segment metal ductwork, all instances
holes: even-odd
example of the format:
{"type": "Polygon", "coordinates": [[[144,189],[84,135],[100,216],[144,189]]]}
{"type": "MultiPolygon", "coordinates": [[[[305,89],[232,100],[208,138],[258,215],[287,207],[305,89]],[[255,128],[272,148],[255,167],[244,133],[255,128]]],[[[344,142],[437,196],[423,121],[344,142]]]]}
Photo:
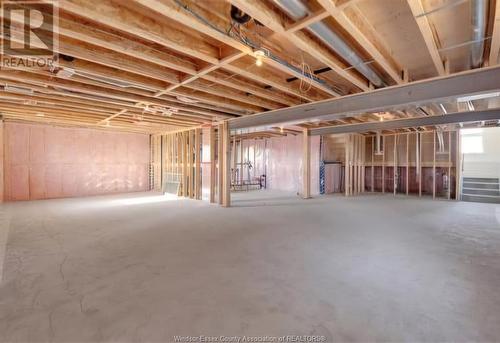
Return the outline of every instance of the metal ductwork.
{"type": "Polygon", "coordinates": [[[384,153],[382,147],[382,139],[381,132],[379,131],[376,132],[375,147],[375,153],[376,155],[380,155],[384,153]]]}
{"type": "Polygon", "coordinates": [[[471,57],[471,62],[472,68],[477,68],[481,67],[483,62],[484,56],[484,50],[486,30],[487,17],[488,11],[489,0],[471,0],[471,10],[472,18],[471,22],[472,26],[472,36],[471,57]]]}
{"type": "Polygon", "coordinates": [[[436,132],[438,144],[438,147],[437,152],[440,153],[445,153],[445,148],[444,137],[442,129],[438,128],[438,129],[436,132]]]}
{"type": "MultiPolygon", "coordinates": [[[[374,85],[378,87],[384,86],[384,82],[363,60],[341,37],[334,32],[326,25],[320,21],[312,24],[308,28],[310,31],[325,43],[363,75],[374,85]]],[[[305,4],[302,3],[301,0],[275,0],[275,2],[295,20],[299,20],[305,17],[311,13],[305,4]]],[[[475,0],[478,1],[485,1],[483,0],[475,0]]]]}

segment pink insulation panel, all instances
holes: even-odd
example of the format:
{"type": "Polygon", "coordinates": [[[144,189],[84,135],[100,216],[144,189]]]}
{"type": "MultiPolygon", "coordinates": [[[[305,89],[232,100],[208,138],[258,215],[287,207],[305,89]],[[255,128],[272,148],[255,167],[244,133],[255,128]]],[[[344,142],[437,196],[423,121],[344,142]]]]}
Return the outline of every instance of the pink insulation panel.
{"type": "MultiPolygon", "coordinates": [[[[303,155],[303,139],[302,135],[290,136],[273,138],[262,140],[248,140],[243,142],[244,152],[244,160],[249,160],[253,167],[251,173],[251,177],[257,177],[264,174],[267,176],[267,188],[272,189],[302,193],[303,167],[302,161],[303,155]]],[[[319,151],[320,141],[319,136],[311,136],[311,195],[319,195],[319,160],[320,156],[319,151]]]]}
{"type": "MultiPolygon", "coordinates": [[[[274,138],[268,139],[266,151],[267,157],[267,169],[266,171],[268,188],[273,189],[302,193],[303,167],[302,159],[303,157],[303,139],[302,135],[274,138]]],[[[320,141],[319,136],[312,136],[311,138],[311,195],[319,195],[319,149],[320,141]]]]}
{"type": "Polygon", "coordinates": [[[149,136],[143,134],[112,132],[79,128],[70,128],[33,124],[5,123],[5,197],[8,201],[71,197],[123,192],[148,191],[149,136]]]}

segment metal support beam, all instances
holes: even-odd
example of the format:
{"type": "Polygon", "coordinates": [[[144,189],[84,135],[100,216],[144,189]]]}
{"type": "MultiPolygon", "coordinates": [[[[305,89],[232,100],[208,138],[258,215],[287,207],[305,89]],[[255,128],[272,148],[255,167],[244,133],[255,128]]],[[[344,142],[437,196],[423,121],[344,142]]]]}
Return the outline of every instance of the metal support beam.
{"type": "Polygon", "coordinates": [[[422,104],[456,98],[462,96],[500,91],[500,65],[495,67],[483,68],[441,77],[424,80],[396,86],[379,89],[333,99],[325,100],[277,110],[231,119],[229,125],[231,129],[237,129],[255,127],[261,127],[281,123],[297,123],[312,119],[333,120],[349,115],[386,110],[402,106],[422,104]]]}
{"type": "Polygon", "coordinates": [[[481,121],[486,120],[500,120],[500,109],[492,109],[490,110],[452,113],[445,115],[409,118],[384,121],[368,122],[356,124],[342,125],[330,127],[326,127],[314,129],[310,129],[310,135],[320,135],[346,133],[359,133],[372,131],[389,130],[413,127],[427,126],[460,123],[481,121]]]}

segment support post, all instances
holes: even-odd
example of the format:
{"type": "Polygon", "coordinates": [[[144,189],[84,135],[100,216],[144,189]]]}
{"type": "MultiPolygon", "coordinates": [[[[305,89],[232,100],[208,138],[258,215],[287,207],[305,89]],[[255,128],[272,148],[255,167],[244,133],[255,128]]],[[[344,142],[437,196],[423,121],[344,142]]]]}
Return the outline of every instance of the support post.
{"type": "Polygon", "coordinates": [[[189,133],[189,144],[188,148],[189,154],[189,195],[190,198],[195,198],[195,172],[194,163],[195,141],[195,130],[190,130],[189,133]]]}
{"type": "Polygon", "coordinates": [[[242,191],[243,189],[243,174],[244,164],[243,166],[244,161],[243,156],[244,151],[243,146],[243,137],[240,137],[240,160],[239,177],[239,181],[241,189],[242,191]]]}
{"type": "Polygon", "coordinates": [[[309,131],[306,127],[303,130],[303,188],[303,198],[306,199],[310,198],[310,185],[311,177],[310,164],[311,160],[310,155],[310,142],[309,131]]]}
{"type": "Polygon", "coordinates": [[[456,196],[456,200],[461,200],[461,187],[462,163],[461,142],[460,129],[457,129],[456,134],[456,162],[455,160],[456,165],[455,167],[456,173],[455,171],[456,177],[456,192],[455,190],[456,196]]]}
{"type": "Polygon", "coordinates": [[[393,144],[394,142],[393,151],[393,195],[396,195],[397,189],[397,183],[396,179],[397,173],[397,144],[398,134],[394,134],[394,139],[393,144]]]}
{"type": "Polygon", "coordinates": [[[237,170],[237,145],[236,134],[233,139],[233,145],[232,150],[230,147],[231,153],[231,170],[232,170],[231,174],[231,178],[233,185],[234,189],[236,189],[237,180],[236,176],[237,170]]]}
{"type": "Polygon", "coordinates": [[[169,135],[162,135],[162,147],[163,145],[162,159],[163,163],[162,164],[162,188],[166,181],[170,166],[169,160],[170,152],[169,139],[169,135]]]}
{"type": "Polygon", "coordinates": [[[374,164],[374,160],[375,142],[375,138],[373,135],[372,140],[371,159],[371,192],[374,192],[374,186],[375,178],[374,173],[375,169],[374,164]]]}
{"type": "Polygon", "coordinates": [[[183,154],[184,152],[183,159],[183,169],[184,179],[183,196],[185,197],[189,197],[189,181],[190,183],[189,174],[189,146],[188,142],[189,138],[189,132],[187,131],[183,133],[184,143],[183,154]]]}
{"type": "Polygon", "coordinates": [[[197,200],[201,200],[202,191],[201,178],[201,130],[202,129],[199,128],[195,129],[195,197],[197,200]]]}
{"type": "Polygon", "coordinates": [[[386,149],[385,150],[386,144],[386,138],[389,136],[383,136],[382,145],[382,152],[383,156],[382,165],[382,193],[385,193],[385,173],[386,165],[385,161],[386,149]]]}
{"type": "Polygon", "coordinates": [[[361,136],[362,153],[361,162],[362,171],[361,174],[361,192],[363,193],[365,192],[366,184],[365,185],[366,177],[366,138],[365,136],[361,136]]]}
{"type": "Polygon", "coordinates": [[[350,135],[349,134],[345,134],[345,157],[344,178],[344,188],[345,196],[349,196],[349,192],[350,178],[349,172],[350,166],[349,168],[350,163],[349,156],[349,150],[350,138],[349,140],[350,135]]]}
{"type": "Polygon", "coordinates": [[[5,156],[4,145],[5,140],[4,137],[4,121],[0,119],[0,203],[4,203],[3,202],[5,198],[4,192],[5,194],[4,181],[4,154],[5,156]]]}
{"type": "Polygon", "coordinates": [[[435,131],[433,131],[433,173],[433,199],[435,199],[436,195],[436,136],[437,132],[435,131]]]}
{"type": "Polygon", "coordinates": [[[358,143],[359,147],[358,152],[358,194],[362,192],[362,156],[363,150],[362,139],[362,135],[359,135],[358,138],[358,143]]]}
{"type": "Polygon", "coordinates": [[[218,166],[218,185],[217,189],[218,197],[218,201],[219,205],[223,205],[223,181],[224,177],[223,160],[224,151],[223,150],[223,125],[219,123],[218,128],[218,156],[217,160],[218,166]]]}
{"type": "Polygon", "coordinates": [[[216,138],[215,133],[215,127],[210,127],[210,143],[209,141],[210,147],[210,203],[215,203],[216,180],[216,161],[215,156],[216,158],[215,147],[216,138]]]}
{"type": "Polygon", "coordinates": [[[178,193],[178,197],[182,195],[182,190],[184,186],[183,183],[182,172],[183,174],[182,163],[182,154],[183,148],[182,137],[182,133],[175,133],[177,145],[176,167],[176,172],[178,176],[181,185],[180,189],[178,193]]]}
{"type": "Polygon", "coordinates": [[[448,131],[448,170],[447,174],[448,182],[447,197],[449,201],[451,198],[451,167],[452,163],[451,152],[451,146],[452,142],[451,138],[452,132],[450,131],[448,131]]]}
{"type": "Polygon", "coordinates": [[[353,133],[352,138],[352,156],[351,154],[353,164],[352,169],[352,193],[354,196],[357,192],[358,185],[357,160],[358,145],[357,142],[357,135],[353,133]]]}
{"type": "Polygon", "coordinates": [[[409,170],[410,166],[409,157],[409,133],[407,133],[406,136],[406,188],[406,195],[409,195],[409,170]]]}
{"type": "Polygon", "coordinates": [[[223,153],[223,172],[222,203],[222,207],[230,207],[231,200],[230,199],[231,174],[230,171],[231,156],[230,141],[230,132],[228,122],[227,120],[222,123],[222,131],[223,153]]]}
{"type": "Polygon", "coordinates": [[[418,170],[419,176],[419,197],[423,196],[422,195],[422,133],[418,132],[417,135],[418,140],[417,143],[419,146],[419,151],[418,155],[419,161],[418,166],[419,164],[419,172],[418,170]]]}

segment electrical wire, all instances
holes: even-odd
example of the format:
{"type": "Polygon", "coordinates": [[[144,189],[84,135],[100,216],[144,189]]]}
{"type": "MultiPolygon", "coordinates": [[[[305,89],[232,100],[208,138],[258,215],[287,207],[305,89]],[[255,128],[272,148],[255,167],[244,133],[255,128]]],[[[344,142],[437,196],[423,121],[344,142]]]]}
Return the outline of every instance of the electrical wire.
{"type": "MultiPolygon", "coordinates": [[[[263,47],[256,42],[245,36],[241,33],[235,33],[234,31],[235,25],[230,26],[226,31],[221,29],[215,25],[205,18],[194,11],[186,4],[185,4],[180,0],[173,0],[176,4],[199,20],[206,25],[220,33],[236,39],[240,42],[254,50],[263,49],[263,47]]],[[[312,73],[292,65],[286,61],[273,54],[273,53],[266,49],[265,52],[265,56],[270,59],[290,69],[296,73],[300,74],[310,79],[311,83],[313,82],[318,83],[325,87],[329,88],[333,91],[337,91],[329,85],[323,80],[317,77],[312,73]]]]}
{"type": "MultiPolygon", "coordinates": [[[[303,94],[308,92],[312,87],[312,80],[308,79],[307,82],[307,86],[305,81],[302,77],[300,80],[299,89],[303,94]]],[[[301,66],[302,74],[305,75],[306,73],[311,75],[312,71],[309,65],[304,61],[303,54],[301,54],[301,60],[302,58],[301,66]]]]}

